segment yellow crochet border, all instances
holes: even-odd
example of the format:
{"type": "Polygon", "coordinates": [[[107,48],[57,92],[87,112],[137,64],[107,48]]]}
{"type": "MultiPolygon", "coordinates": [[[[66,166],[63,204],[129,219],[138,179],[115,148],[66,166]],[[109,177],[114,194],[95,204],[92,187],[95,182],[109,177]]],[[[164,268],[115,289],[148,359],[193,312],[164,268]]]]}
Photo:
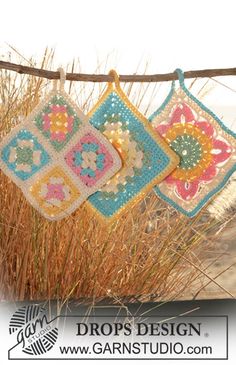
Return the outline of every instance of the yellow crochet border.
{"type": "Polygon", "coordinates": [[[145,128],[152,137],[162,148],[170,158],[170,162],[166,169],[162,171],[159,175],[148,184],[143,187],[140,191],[138,195],[130,199],[130,201],[128,202],[118,210],[110,217],[106,217],[101,213],[87,200],[84,204],[86,208],[91,211],[92,210],[94,214],[102,224],[111,224],[132,207],[142,200],[154,186],[160,182],[172,172],[176,168],[180,161],[177,155],[169,146],[164,140],[153,128],[150,123],[140,111],[131,103],[126,95],[120,86],[119,77],[115,70],[112,70],[108,73],[114,78],[114,82],[108,82],[107,88],[101,97],[98,101],[90,111],[87,116],[88,116],[89,120],[96,111],[112,92],[116,92],[125,104],[142,123],[144,124],[145,128]]]}

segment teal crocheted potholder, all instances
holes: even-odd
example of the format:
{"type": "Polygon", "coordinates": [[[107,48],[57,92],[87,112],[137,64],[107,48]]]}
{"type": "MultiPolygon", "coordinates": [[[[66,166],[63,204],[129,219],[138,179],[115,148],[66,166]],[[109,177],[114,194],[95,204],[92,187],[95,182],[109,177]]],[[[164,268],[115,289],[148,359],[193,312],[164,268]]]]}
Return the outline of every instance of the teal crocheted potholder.
{"type": "Polygon", "coordinates": [[[111,179],[97,192],[89,197],[88,201],[90,207],[92,207],[99,216],[108,220],[116,218],[123,212],[128,209],[146,195],[152,188],[155,185],[169,175],[177,165],[179,161],[178,157],[158,134],[153,130],[145,117],[131,104],[119,85],[119,80],[117,74],[112,70],[110,74],[115,78],[115,85],[109,82],[107,89],[101,98],[89,114],[89,122],[104,134],[120,154],[122,161],[122,167],[118,173],[111,179]]]}
{"type": "Polygon", "coordinates": [[[169,145],[180,156],[180,164],[165,180],[155,187],[156,194],[181,212],[190,217],[195,216],[210,199],[223,188],[236,168],[236,134],[228,129],[218,117],[189,92],[184,83],[184,76],[182,70],[176,70],[179,77],[180,88],[175,89],[175,82],[172,83],[172,87],[168,96],[160,108],[149,118],[157,132],[161,134],[169,145]]]}

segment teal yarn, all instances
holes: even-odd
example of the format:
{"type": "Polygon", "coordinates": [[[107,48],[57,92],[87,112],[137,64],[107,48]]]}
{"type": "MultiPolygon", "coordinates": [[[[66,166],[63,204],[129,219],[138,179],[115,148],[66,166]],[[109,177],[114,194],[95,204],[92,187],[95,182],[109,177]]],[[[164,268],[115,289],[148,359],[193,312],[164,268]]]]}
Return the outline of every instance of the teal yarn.
{"type": "Polygon", "coordinates": [[[87,122],[87,118],[83,113],[64,91],[61,84],[59,89],[56,83],[51,91],[24,120],[11,130],[0,142],[0,168],[21,190],[27,200],[42,216],[51,221],[55,221],[67,217],[74,211],[92,194],[105,184],[121,167],[121,160],[119,155],[106,138],[87,122]],[[79,152],[84,140],[85,148],[84,155],[79,152]],[[83,170],[79,178],[77,172],[83,170]],[[66,160],[69,155],[70,160],[66,160]]]}
{"type": "Polygon", "coordinates": [[[38,172],[45,166],[49,163],[51,159],[49,155],[38,140],[36,136],[34,136],[28,129],[24,128],[17,133],[10,141],[10,142],[5,145],[1,152],[1,158],[7,166],[17,177],[23,181],[25,181],[32,177],[34,174],[38,172]],[[34,147],[25,147],[23,148],[19,147],[19,141],[23,141],[23,140],[32,142],[34,147]],[[40,157],[40,161],[37,165],[33,161],[33,152],[39,151],[41,155],[40,157]],[[16,157],[15,161],[10,162],[10,154],[13,147],[16,152],[16,157]],[[19,170],[17,166],[21,164],[28,165],[30,169],[30,171],[19,170]]]}
{"type": "MultiPolygon", "coordinates": [[[[178,77],[178,81],[181,89],[185,92],[188,97],[192,100],[202,109],[206,112],[213,117],[225,132],[226,132],[235,138],[236,138],[236,132],[235,132],[231,130],[225,125],[223,121],[219,119],[217,115],[206,106],[199,100],[186,88],[184,80],[184,72],[179,68],[178,68],[174,71],[177,73],[178,77]]],[[[148,119],[151,123],[153,121],[155,117],[159,115],[169,103],[176,89],[176,82],[177,81],[173,80],[171,85],[171,89],[168,95],[160,107],[154,112],[151,115],[148,119]]]]}
{"type": "MultiPolygon", "coordinates": [[[[236,133],[232,131],[210,110],[187,89],[184,82],[184,74],[181,69],[177,69],[179,84],[179,89],[188,99],[194,110],[194,104],[204,112],[204,119],[207,114],[209,120],[213,119],[214,120],[212,124],[215,131],[222,131],[219,135],[224,137],[225,140],[231,148],[232,154],[228,160],[230,161],[229,167],[225,168],[216,164],[217,169],[222,169],[211,181],[207,182],[206,180],[209,192],[206,188],[206,194],[202,193],[201,197],[198,201],[197,194],[194,198],[195,202],[186,201],[186,204],[179,200],[169,192],[174,190],[172,183],[168,182],[169,190],[163,186],[167,186],[167,182],[164,182],[154,187],[154,189],[158,196],[172,206],[178,211],[189,217],[194,217],[213,197],[216,194],[222,190],[231,176],[236,170],[236,163],[234,163],[236,143],[236,133]]],[[[194,137],[186,134],[179,136],[173,141],[170,142],[170,146],[180,157],[180,161],[179,168],[187,170],[195,167],[200,161],[202,151],[202,147],[197,139],[194,142],[194,137]],[[184,150],[189,157],[189,158],[180,155],[184,150]]],[[[176,92],[176,82],[173,80],[170,92],[160,107],[148,118],[150,122],[158,121],[160,126],[163,118],[167,123],[166,113],[174,107],[172,103],[173,99],[178,90],[176,92]]],[[[204,188],[205,183],[200,180],[202,192],[204,188]]],[[[217,141],[217,137],[213,136],[212,140],[217,141]]],[[[207,119],[206,120],[207,124],[211,124],[207,119]]],[[[182,101],[187,104],[188,106],[188,101],[182,101]]],[[[154,125],[158,127],[158,123],[154,125]]]]}
{"type": "Polygon", "coordinates": [[[90,196],[88,200],[97,211],[105,217],[110,218],[133,199],[155,178],[168,168],[170,162],[170,158],[163,148],[157,144],[156,140],[148,133],[143,124],[138,118],[123,101],[117,92],[113,90],[107,97],[99,107],[98,107],[89,120],[92,125],[102,132],[106,129],[106,125],[110,123],[120,123],[120,127],[123,132],[129,133],[130,139],[136,143],[138,150],[143,152],[143,164],[141,168],[134,168],[134,176],[127,176],[125,184],[118,184],[117,187],[118,191],[109,193],[101,190],[90,196]]]}

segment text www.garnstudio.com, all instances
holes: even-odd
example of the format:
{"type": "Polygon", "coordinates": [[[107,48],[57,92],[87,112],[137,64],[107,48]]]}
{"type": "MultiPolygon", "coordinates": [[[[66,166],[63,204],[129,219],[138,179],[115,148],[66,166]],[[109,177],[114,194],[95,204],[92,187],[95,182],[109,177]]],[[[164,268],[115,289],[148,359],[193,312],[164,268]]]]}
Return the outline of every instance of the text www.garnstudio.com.
{"type": "Polygon", "coordinates": [[[68,355],[130,355],[136,355],[140,354],[149,355],[187,355],[185,354],[194,355],[208,355],[212,354],[212,346],[185,346],[179,342],[168,343],[164,342],[149,343],[151,342],[140,342],[124,343],[120,342],[108,343],[109,342],[103,343],[97,342],[90,346],[60,346],[60,350],[61,354],[68,355]]]}

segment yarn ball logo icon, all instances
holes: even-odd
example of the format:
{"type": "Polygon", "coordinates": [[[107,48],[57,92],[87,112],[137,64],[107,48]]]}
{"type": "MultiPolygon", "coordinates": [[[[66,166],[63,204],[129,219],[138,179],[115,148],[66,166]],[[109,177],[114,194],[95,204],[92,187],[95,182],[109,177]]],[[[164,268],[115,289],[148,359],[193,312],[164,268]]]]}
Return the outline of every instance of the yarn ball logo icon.
{"type": "Polygon", "coordinates": [[[9,326],[9,331],[10,335],[16,334],[17,346],[20,345],[22,346],[22,352],[26,353],[26,354],[35,356],[42,355],[52,349],[57,340],[58,334],[58,329],[53,323],[54,319],[49,321],[47,315],[45,308],[41,307],[37,305],[25,305],[15,311],[11,318],[9,326]]]}

